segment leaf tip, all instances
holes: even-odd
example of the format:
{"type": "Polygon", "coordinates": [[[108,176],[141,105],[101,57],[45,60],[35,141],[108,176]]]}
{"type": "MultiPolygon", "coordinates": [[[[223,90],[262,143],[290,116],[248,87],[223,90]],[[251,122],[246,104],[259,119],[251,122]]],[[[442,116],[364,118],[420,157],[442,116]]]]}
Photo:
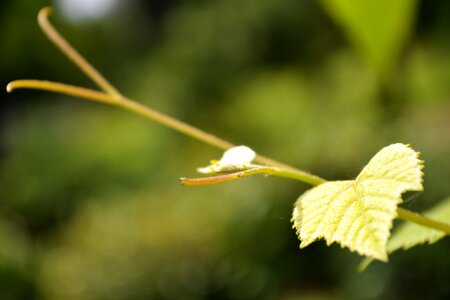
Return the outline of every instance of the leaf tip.
{"type": "Polygon", "coordinates": [[[315,241],[313,240],[301,240],[300,247],[299,245],[300,249],[301,249],[305,248],[311,244],[311,243],[315,241]]]}
{"type": "Polygon", "coordinates": [[[388,256],[386,251],[385,250],[381,252],[376,255],[375,255],[372,257],[380,261],[387,263],[389,261],[388,256]]]}
{"type": "Polygon", "coordinates": [[[366,257],[358,264],[357,269],[357,271],[360,272],[360,273],[365,271],[368,267],[374,260],[374,258],[370,257],[366,257]]]}

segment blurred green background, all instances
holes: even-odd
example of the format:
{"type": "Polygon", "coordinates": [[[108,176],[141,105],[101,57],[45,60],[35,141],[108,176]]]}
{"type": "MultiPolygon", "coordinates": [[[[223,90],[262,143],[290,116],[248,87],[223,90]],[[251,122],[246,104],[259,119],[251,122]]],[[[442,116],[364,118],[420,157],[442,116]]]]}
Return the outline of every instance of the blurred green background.
{"type": "MultiPolygon", "coordinates": [[[[324,0],[320,1],[274,0],[161,1],[75,0],[44,1],[18,0],[0,2],[0,71],[1,84],[4,88],[9,80],[24,78],[46,79],[93,87],[91,83],[48,42],[34,21],[40,7],[51,4],[57,10],[52,20],[65,36],[127,96],[238,144],[245,144],[263,154],[330,179],[352,179],[377,150],[393,142],[411,143],[426,161],[425,192],[403,206],[421,212],[450,194],[450,1],[374,0],[324,0]]],[[[0,299],[444,299],[450,298],[450,239],[392,255],[388,264],[375,263],[362,275],[355,271],[361,257],[335,245],[328,249],[322,241],[301,251],[290,221],[293,203],[308,187],[301,183],[274,178],[255,177],[213,186],[190,188],[180,186],[177,178],[197,176],[195,168],[221,156],[221,152],[147,120],[115,108],[36,91],[18,91],[10,95],[1,94],[0,161],[0,299]]]]}

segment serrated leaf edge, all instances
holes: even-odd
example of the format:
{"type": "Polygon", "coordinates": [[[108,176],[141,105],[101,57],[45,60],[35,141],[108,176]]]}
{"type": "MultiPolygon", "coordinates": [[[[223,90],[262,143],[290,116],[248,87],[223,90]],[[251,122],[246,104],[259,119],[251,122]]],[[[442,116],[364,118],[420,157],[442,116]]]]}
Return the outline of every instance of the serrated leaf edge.
{"type": "MultiPolygon", "coordinates": [[[[409,155],[413,156],[414,166],[419,166],[419,180],[400,188],[396,192],[395,199],[397,199],[397,204],[402,203],[401,195],[407,191],[423,191],[423,173],[424,163],[420,158],[420,152],[414,151],[409,144],[405,145],[406,144],[397,143],[385,147],[375,154],[369,162],[358,175],[355,180],[345,181],[350,183],[346,189],[354,187],[357,195],[358,185],[366,179],[377,179],[372,177],[364,178],[360,178],[368,169],[369,166],[381,155],[382,151],[387,151],[387,148],[392,147],[405,147],[410,151],[409,155]]],[[[297,235],[301,241],[300,246],[301,249],[320,239],[325,238],[324,234],[317,234],[305,241],[302,237],[301,225],[303,217],[299,207],[302,207],[301,202],[312,190],[323,187],[326,184],[331,182],[326,182],[307,191],[302,195],[299,198],[296,202],[291,220],[293,223],[293,227],[296,231],[297,235]]],[[[338,244],[343,248],[347,248],[352,252],[354,252],[383,261],[387,261],[388,259],[387,243],[390,236],[390,231],[386,241],[381,241],[384,245],[383,250],[379,249],[376,253],[368,253],[349,245],[342,244],[342,242],[334,239],[326,242],[328,246],[334,243],[338,244]]],[[[392,213],[392,217],[388,225],[388,230],[392,229],[393,220],[398,216],[396,211],[392,213]]],[[[392,181],[392,179],[386,178],[379,178],[385,180],[392,181]]],[[[399,159],[394,159],[387,164],[394,162],[399,159]]],[[[359,195],[356,200],[361,203],[359,195]]],[[[336,183],[340,181],[334,181],[330,183],[336,183]]],[[[365,213],[364,209],[361,215],[365,213]]]]}

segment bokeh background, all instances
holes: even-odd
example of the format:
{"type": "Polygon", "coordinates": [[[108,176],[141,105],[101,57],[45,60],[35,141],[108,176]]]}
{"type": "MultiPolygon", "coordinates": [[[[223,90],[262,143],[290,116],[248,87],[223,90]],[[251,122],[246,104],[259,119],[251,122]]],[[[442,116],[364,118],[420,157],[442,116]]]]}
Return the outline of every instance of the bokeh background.
{"type": "MultiPolygon", "coordinates": [[[[426,160],[425,193],[409,199],[403,206],[421,212],[450,195],[450,1],[378,0],[324,0],[320,1],[276,0],[213,0],[169,1],[67,0],[49,1],[17,0],[0,2],[0,84],[4,88],[9,80],[24,78],[46,79],[93,87],[89,81],[49,43],[36,25],[36,14],[43,5],[53,5],[56,11],[52,19],[61,32],[126,95],[154,108],[234,142],[250,146],[258,152],[330,179],[351,179],[380,148],[394,142],[410,143],[426,160]]],[[[327,248],[322,241],[299,251],[299,242],[290,224],[293,202],[308,188],[305,184],[281,179],[257,177],[206,187],[189,188],[178,185],[179,176],[197,176],[195,168],[221,156],[221,152],[147,120],[115,108],[38,91],[18,91],[8,95],[1,92],[0,167],[0,299],[446,299],[450,297],[450,239],[392,255],[388,264],[374,263],[363,273],[355,272],[361,257],[335,245],[327,248]]]]}

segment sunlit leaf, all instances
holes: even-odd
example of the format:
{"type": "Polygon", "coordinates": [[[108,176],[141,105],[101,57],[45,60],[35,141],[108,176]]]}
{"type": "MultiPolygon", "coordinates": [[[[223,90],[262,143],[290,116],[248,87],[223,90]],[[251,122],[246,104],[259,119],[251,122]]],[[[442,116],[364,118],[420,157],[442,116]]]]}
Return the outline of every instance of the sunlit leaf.
{"type": "Polygon", "coordinates": [[[385,73],[391,69],[393,64],[398,57],[412,27],[415,12],[416,0],[322,0],[321,2],[324,8],[328,13],[341,28],[349,40],[371,66],[381,73],[385,73]]]}
{"type": "Polygon", "coordinates": [[[401,194],[406,191],[422,191],[422,163],[418,157],[418,153],[403,144],[394,144],[384,148],[375,155],[355,180],[328,182],[320,185],[308,191],[297,200],[293,214],[293,221],[303,248],[320,238],[324,238],[329,245],[335,242],[360,254],[387,262],[387,244],[393,219],[397,216],[397,205],[402,202],[401,194]]]}

